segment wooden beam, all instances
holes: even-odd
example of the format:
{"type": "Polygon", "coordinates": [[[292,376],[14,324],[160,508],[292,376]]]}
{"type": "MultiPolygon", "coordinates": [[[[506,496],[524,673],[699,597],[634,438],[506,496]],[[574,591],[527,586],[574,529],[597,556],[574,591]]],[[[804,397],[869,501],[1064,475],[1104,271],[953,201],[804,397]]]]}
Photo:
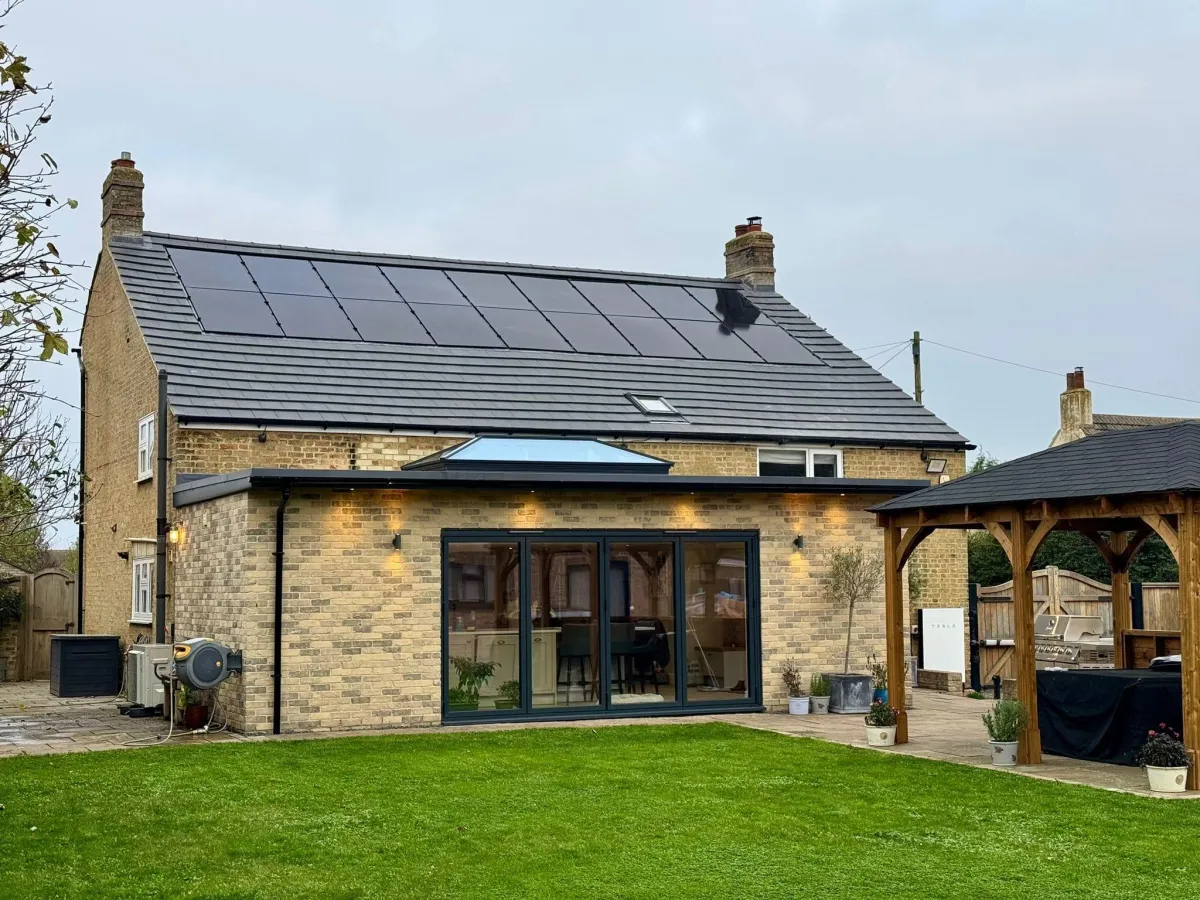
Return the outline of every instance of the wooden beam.
{"type": "Polygon", "coordinates": [[[1018,762],[1022,764],[1041,763],[1041,745],[1037,706],[1036,664],[1035,658],[1033,593],[1031,559],[1027,552],[1030,542],[1029,529],[1021,510],[1014,510],[1011,519],[1011,560],[1013,572],[1013,597],[1015,652],[1015,671],[1017,683],[1017,697],[1027,708],[1029,720],[1018,747],[1018,762]]]}
{"type": "Polygon", "coordinates": [[[1152,514],[1143,514],[1142,518],[1146,523],[1166,544],[1178,562],[1180,555],[1180,541],[1178,532],[1162,515],[1152,514]]]}
{"type": "Polygon", "coordinates": [[[1115,571],[1117,564],[1114,559],[1112,550],[1109,542],[1098,531],[1082,531],[1081,534],[1093,544],[1110,568],[1110,571],[1115,571]]]}
{"type": "Polygon", "coordinates": [[[886,628],[886,659],[889,703],[899,711],[896,728],[896,743],[906,743],[908,739],[908,726],[906,704],[906,691],[907,667],[905,657],[904,607],[902,578],[903,564],[900,560],[901,530],[894,526],[884,529],[884,560],[886,628]]]}
{"type": "Polygon", "coordinates": [[[1041,545],[1057,524],[1058,520],[1051,518],[1044,518],[1038,524],[1028,539],[1025,554],[1027,559],[1032,561],[1041,545]]]}
{"type": "Polygon", "coordinates": [[[904,567],[913,553],[922,541],[932,533],[934,529],[930,527],[913,526],[905,530],[902,536],[898,549],[898,564],[900,568],[904,567]]]}
{"type": "Polygon", "coordinates": [[[1111,606],[1113,622],[1114,664],[1117,669],[1125,668],[1125,633],[1133,629],[1131,596],[1127,560],[1128,540],[1125,531],[1113,532],[1108,541],[1106,559],[1109,563],[1111,574],[1111,606]]]}
{"type": "Polygon", "coordinates": [[[990,522],[985,525],[986,530],[994,537],[1001,546],[1011,562],[1013,561],[1013,544],[1008,530],[999,522],[990,522]]]}
{"type": "Polygon", "coordinates": [[[1181,642],[1183,717],[1183,740],[1193,758],[1188,774],[1188,789],[1197,789],[1197,766],[1200,762],[1200,638],[1200,504],[1196,496],[1186,496],[1184,510],[1179,516],[1178,542],[1179,586],[1179,611],[1181,642]]]}

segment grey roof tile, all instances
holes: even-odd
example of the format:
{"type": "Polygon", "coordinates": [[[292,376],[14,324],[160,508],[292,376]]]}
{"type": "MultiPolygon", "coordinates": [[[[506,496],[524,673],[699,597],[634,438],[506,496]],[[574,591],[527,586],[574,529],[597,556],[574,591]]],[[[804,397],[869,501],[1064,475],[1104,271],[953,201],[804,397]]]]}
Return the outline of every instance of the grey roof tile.
{"type": "Polygon", "coordinates": [[[319,261],[434,267],[448,270],[707,288],[745,287],[727,279],[687,277],[291,248],[150,233],[141,238],[115,238],[109,246],[156,364],[169,371],[171,406],[183,420],[280,426],[303,425],[578,434],[594,435],[964,446],[967,440],[913,400],[774,291],[748,293],[754,304],[816,356],[818,364],[799,365],[524,350],[246,336],[203,332],[166,248],[202,249],[319,261]],[[625,397],[628,392],[661,393],[682,413],[678,418],[647,418],[625,397]]]}

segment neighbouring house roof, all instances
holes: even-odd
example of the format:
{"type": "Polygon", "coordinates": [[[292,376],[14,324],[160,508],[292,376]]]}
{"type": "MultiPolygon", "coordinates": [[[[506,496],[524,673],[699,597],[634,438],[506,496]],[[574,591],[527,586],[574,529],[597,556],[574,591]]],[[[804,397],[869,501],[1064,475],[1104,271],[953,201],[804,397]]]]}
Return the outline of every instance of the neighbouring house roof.
{"type": "Polygon", "coordinates": [[[315,250],[148,233],[111,239],[110,250],[156,365],[169,372],[169,402],[183,424],[240,424],[264,427],[308,426],[454,432],[816,442],[962,448],[967,439],[913,400],[777,293],[752,291],[739,281],[315,250]],[[676,414],[650,414],[630,396],[664,397],[676,414]]]}
{"type": "Polygon", "coordinates": [[[923,480],[822,478],[784,476],[676,476],[664,471],[649,473],[618,471],[565,471],[550,469],[521,471],[385,470],[276,469],[254,468],[238,472],[207,476],[187,476],[173,490],[173,506],[177,508],[257,489],[299,488],[429,490],[531,490],[538,491],[601,490],[651,492],[661,494],[722,493],[734,494],[763,493],[776,494],[898,495],[918,491],[928,484],[923,480]]]}
{"type": "Polygon", "coordinates": [[[1110,414],[1097,413],[1093,415],[1092,425],[1083,425],[1082,430],[1086,436],[1092,436],[1117,431],[1127,430],[1171,424],[1189,420],[1184,418],[1110,414]]]}
{"type": "Polygon", "coordinates": [[[1200,421],[1184,420],[1161,426],[1107,433],[1065,444],[986,469],[982,472],[896,498],[872,508],[878,512],[900,512],[941,507],[975,507],[1080,497],[1123,496],[1200,490],[1200,421]]]}

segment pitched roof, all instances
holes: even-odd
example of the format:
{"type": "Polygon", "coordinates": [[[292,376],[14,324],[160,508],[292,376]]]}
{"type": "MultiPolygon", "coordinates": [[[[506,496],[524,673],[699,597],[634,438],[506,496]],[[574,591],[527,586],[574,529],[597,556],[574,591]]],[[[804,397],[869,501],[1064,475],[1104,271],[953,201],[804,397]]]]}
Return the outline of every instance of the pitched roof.
{"type": "MultiPolygon", "coordinates": [[[[114,237],[109,247],[156,365],[168,371],[170,404],[183,423],[205,423],[541,434],[814,441],[887,445],[966,446],[966,439],[917,403],[775,292],[750,292],[740,281],[317,250],[147,233],[142,238],[114,237]],[[417,305],[397,291],[384,306],[389,315],[439,314],[438,327],[456,329],[465,321],[500,321],[486,332],[491,347],[447,345],[428,325],[418,333],[422,343],[386,342],[379,328],[348,325],[350,313],[334,312],[348,340],[285,336],[268,301],[277,296],[253,283],[247,291],[222,290],[224,274],[213,269],[203,289],[190,273],[182,278],[178,266],[193,251],[204,251],[238,278],[273,267],[308,278],[334,270],[356,285],[360,278],[435,277],[449,285],[444,272],[460,284],[450,306],[417,305]],[[585,343],[597,332],[630,334],[633,326],[653,320],[662,335],[636,350],[621,338],[621,352],[581,353],[543,322],[558,320],[541,305],[528,314],[559,349],[510,349],[499,336],[507,324],[494,309],[473,309],[461,284],[484,273],[499,275],[512,302],[535,308],[512,286],[533,283],[564,291],[587,308],[584,331],[570,340],[585,343]],[[629,292],[631,284],[653,304],[652,292],[666,288],[690,302],[749,300],[762,315],[751,331],[722,328],[715,311],[708,322],[677,322],[639,300],[645,319],[600,314],[580,290],[629,292]],[[214,317],[258,313],[261,321],[244,326],[253,335],[219,332],[197,302],[219,302],[214,317]],[[628,399],[636,393],[664,396],[679,413],[674,416],[647,415],[628,399]],[[714,353],[742,359],[706,358],[690,348],[703,339],[719,344],[714,353]],[[689,337],[690,327],[705,325],[699,337],[689,337]]],[[[295,304],[297,332],[325,334],[306,305],[295,304]]],[[[319,300],[334,309],[371,300],[332,300],[341,293],[322,286],[323,298],[290,297],[294,301],[319,300]]]]}
{"type": "Polygon", "coordinates": [[[1184,420],[1172,424],[1135,430],[1117,431],[1062,445],[989,468],[984,471],[880,504],[873,511],[894,512],[962,506],[981,506],[1038,501],[1190,491],[1200,490],[1200,421],[1184,420]]]}
{"type": "Polygon", "coordinates": [[[1084,426],[1082,430],[1087,437],[1116,431],[1127,430],[1169,424],[1188,420],[1182,418],[1133,415],[1107,414],[1096,413],[1093,417],[1093,423],[1089,426],[1084,426]]]}

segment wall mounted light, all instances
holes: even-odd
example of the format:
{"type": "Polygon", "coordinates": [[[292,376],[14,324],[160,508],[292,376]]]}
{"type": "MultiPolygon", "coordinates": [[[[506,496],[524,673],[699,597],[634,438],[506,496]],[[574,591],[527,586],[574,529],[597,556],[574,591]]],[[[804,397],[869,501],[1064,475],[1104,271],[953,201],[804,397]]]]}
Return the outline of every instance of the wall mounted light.
{"type": "Polygon", "coordinates": [[[169,543],[174,545],[179,543],[181,536],[181,528],[176,524],[171,524],[169,528],[167,535],[169,543]]]}
{"type": "Polygon", "coordinates": [[[928,474],[940,475],[944,473],[946,468],[947,462],[946,458],[931,457],[928,453],[923,451],[920,458],[926,463],[926,470],[928,474]]]}
{"type": "Polygon", "coordinates": [[[402,537],[401,533],[395,533],[392,539],[391,544],[395,550],[400,550],[402,547],[402,537]]]}
{"type": "Polygon", "coordinates": [[[803,535],[798,534],[795,538],[792,543],[796,550],[802,550],[804,547],[804,539],[803,535]]]}

